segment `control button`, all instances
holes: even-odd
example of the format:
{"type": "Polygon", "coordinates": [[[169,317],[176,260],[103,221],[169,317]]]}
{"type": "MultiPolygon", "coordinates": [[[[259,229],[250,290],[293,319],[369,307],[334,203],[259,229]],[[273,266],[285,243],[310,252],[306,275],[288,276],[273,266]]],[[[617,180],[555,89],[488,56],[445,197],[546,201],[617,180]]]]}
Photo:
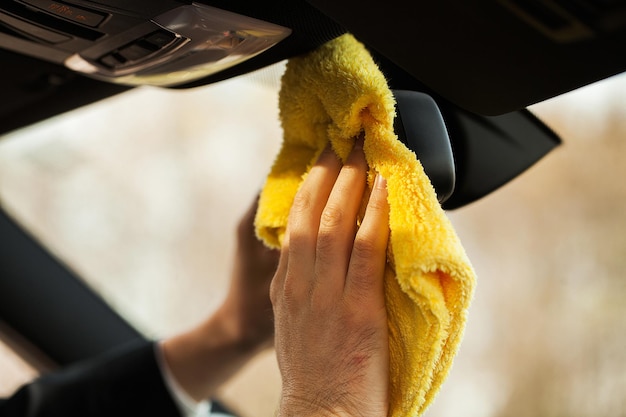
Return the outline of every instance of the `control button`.
{"type": "Polygon", "coordinates": [[[148,43],[155,46],[159,49],[163,48],[175,40],[176,36],[172,33],[164,30],[160,30],[146,36],[143,40],[148,43]]]}
{"type": "Polygon", "coordinates": [[[21,0],[25,3],[55,15],[72,21],[84,25],[92,27],[97,27],[106,17],[106,15],[57,1],[49,0],[21,0]]]}
{"type": "Polygon", "coordinates": [[[154,50],[146,48],[136,43],[127,46],[119,50],[118,53],[120,56],[129,61],[137,61],[142,59],[146,57],[154,52],[154,50]]]}
{"type": "Polygon", "coordinates": [[[114,69],[121,66],[126,62],[123,58],[118,56],[115,54],[108,54],[99,59],[101,63],[106,66],[114,69]]]}

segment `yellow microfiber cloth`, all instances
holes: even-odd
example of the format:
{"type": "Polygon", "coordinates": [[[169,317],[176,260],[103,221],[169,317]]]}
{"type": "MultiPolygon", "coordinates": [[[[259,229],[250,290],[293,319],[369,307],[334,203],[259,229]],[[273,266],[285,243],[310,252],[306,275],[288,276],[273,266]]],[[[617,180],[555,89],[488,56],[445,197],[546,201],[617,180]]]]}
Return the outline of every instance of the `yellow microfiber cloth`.
{"type": "Polygon", "coordinates": [[[345,161],[358,134],[364,133],[364,150],[369,167],[368,182],[371,186],[375,173],[379,172],[387,181],[390,210],[390,238],[385,286],[390,336],[390,415],[406,417],[420,415],[431,402],[446,376],[459,345],[465,325],[467,312],[475,284],[475,275],[460,242],[439,203],[433,188],[416,156],[399,141],[393,131],[394,99],[384,77],[363,45],[348,33],[306,55],[290,59],[283,77],[280,95],[280,114],[284,132],[283,144],[262,191],[256,218],[257,235],[271,247],[280,247],[293,199],[303,179],[329,141],[337,155],[345,161]]]}

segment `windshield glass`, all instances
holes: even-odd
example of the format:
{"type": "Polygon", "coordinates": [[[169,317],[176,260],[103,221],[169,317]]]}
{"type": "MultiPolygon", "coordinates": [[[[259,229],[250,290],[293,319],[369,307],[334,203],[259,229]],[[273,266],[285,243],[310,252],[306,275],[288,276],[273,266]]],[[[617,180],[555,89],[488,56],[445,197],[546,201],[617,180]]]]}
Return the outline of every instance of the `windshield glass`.
{"type": "MultiPolygon", "coordinates": [[[[277,100],[278,79],[283,67],[279,65],[268,70],[198,89],[173,91],[155,88],[140,88],[7,135],[0,140],[0,198],[5,208],[137,328],[149,337],[161,338],[192,326],[216,308],[226,293],[233,254],[236,223],[261,187],[281,142],[277,100]]],[[[626,143],[626,76],[620,76],[533,107],[532,111],[564,138],[564,144],[514,181],[480,201],[449,214],[478,273],[478,286],[463,344],[453,370],[428,415],[435,416],[570,415],[619,415],[626,410],[626,302],[626,264],[625,165],[626,143]]],[[[246,400],[237,407],[245,415],[272,415],[277,402],[280,380],[271,351],[252,364],[223,392],[226,398],[246,400]]]]}

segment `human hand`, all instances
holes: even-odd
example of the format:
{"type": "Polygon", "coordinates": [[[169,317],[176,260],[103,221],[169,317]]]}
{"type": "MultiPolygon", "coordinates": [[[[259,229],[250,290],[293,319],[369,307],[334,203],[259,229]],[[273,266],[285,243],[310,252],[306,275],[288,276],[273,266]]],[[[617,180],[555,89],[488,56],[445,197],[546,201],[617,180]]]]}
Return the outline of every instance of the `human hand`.
{"type": "Polygon", "coordinates": [[[230,378],[261,349],[271,345],[274,327],[272,309],[269,294],[269,286],[277,265],[279,255],[278,251],[266,248],[255,236],[253,222],[257,205],[256,201],[248,210],[240,222],[237,231],[237,247],[229,291],[223,304],[208,318],[190,330],[165,340],[161,345],[166,364],[174,378],[190,397],[198,401],[212,397],[220,386],[230,378]]]}
{"type": "Polygon", "coordinates": [[[358,141],[343,167],[332,151],[324,151],[307,176],[293,203],[277,272],[272,282],[270,294],[274,308],[277,356],[283,382],[279,416],[386,416],[388,411],[388,373],[389,359],[387,317],[384,297],[383,278],[386,265],[386,250],[389,232],[386,184],[382,177],[377,177],[361,225],[357,228],[357,217],[365,189],[367,168],[361,142],[358,141]]]}
{"type": "Polygon", "coordinates": [[[237,229],[237,245],[229,292],[219,312],[231,326],[242,346],[256,347],[269,346],[273,340],[274,326],[272,307],[269,296],[270,283],[278,265],[279,251],[267,248],[255,235],[254,221],[258,200],[254,201],[241,220],[237,229]]]}

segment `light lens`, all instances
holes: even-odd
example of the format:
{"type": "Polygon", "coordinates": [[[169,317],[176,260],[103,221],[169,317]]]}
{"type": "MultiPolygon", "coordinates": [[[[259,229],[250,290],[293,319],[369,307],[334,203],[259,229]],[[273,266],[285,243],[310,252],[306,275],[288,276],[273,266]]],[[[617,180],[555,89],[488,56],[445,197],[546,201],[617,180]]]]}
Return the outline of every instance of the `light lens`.
{"type": "MultiPolygon", "coordinates": [[[[96,78],[123,84],[136,85],[175,86],[196,80],[218,72],[247,60],[270,48],[287,37],[292,32],[289,28],[197,3],[193,3],[169,11],[153,19],[153,23],[170,32],[173,40],[165,47],[146,54],[135,61],[125,61],[117,65],[103,65],[104,59],[92,60],[76,54],[66,60],[65,65],[73,70],[82,72],[96,78]]],[[[114,50],[109,56],[120,56],[114,50]]]]}

